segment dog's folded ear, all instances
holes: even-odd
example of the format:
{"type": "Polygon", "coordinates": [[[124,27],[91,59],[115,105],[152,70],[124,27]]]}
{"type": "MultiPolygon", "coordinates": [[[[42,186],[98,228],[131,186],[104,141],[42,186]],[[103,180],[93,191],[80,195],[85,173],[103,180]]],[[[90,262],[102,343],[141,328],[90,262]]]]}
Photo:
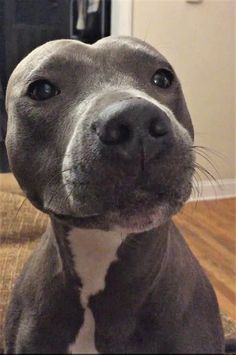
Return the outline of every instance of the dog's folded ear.
{"type": "Polygon", "coordinates": [[[5,109],[5,98],[1,82],[1,77],[0,79],[0,172],[7,172],[9,171],[9,167],[6,149],[5,144],[6,131],[7,123],[7,115],[5,109]]]}
{"type": "Polygon", "coordinates": [[[1,144],[5,139],[6,134],[7,118],[7,117],[4,105],[5,99],[3,91],[1,81],[1,77],[0,79],[0,140],[1,144]]]}

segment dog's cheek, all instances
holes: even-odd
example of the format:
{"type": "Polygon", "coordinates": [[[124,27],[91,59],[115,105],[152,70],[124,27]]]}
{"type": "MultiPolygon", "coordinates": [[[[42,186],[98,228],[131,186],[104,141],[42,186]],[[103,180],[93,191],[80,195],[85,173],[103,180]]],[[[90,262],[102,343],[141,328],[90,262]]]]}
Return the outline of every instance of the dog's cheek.
{"type": "Polygon", "coordinates": [[[28,117],[19,117],[11,116],[9,120],[6,143],[10,166],[18,182],[24,193],[37,208],[43,210],[44,206],[44,196],[45,190],[47,190],[49,180],[51,179],[50,187],[51,191],[47,193],[52,194],[52,188],[56,189],[56,186],[59,186],[58,181],[52,177],[56,174],[56,162],[59,163],[57,159],[56,160],[55,144],[52,142],[45,144],[45,136],[41,137],[38,137],[38,129],[33,129],[32,123],[26,122],[28,117]],[[23,118],[26,120],[22,123],[23,118]],[[36,140],[40,140],[40,143],[36,140]]]}
{"type": "Polygon", "coordinates": [[[180,96],[179,94],[175,101],[173,112],[178,119],[180,123],[188,132],[193,142],[194,140],[194,129],[189,111],[187,105],[186,101],[183,94],[181,87],[180,90],[180,96]]]}

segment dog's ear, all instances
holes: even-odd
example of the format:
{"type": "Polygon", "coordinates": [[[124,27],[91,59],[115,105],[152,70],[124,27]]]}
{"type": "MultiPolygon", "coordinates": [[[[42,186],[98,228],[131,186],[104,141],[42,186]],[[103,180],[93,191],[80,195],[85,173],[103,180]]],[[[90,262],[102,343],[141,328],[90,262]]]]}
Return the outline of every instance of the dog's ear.
{"type": "Polygon", "coordinates": [[[5,144],[6,131],[7,123],[7,115],[5,109],[4,101],[5,101],[4,93],[1,82],[1,77],[0,79],[0,158],[1,156],[0,163],[0,172],[9,172],[9,167],[6,149],[5,144]]]}

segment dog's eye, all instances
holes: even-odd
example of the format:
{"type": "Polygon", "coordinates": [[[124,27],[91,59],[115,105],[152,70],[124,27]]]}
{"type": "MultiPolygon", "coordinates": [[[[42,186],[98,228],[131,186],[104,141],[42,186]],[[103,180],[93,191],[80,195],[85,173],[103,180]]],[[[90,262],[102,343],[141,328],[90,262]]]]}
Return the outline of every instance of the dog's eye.
{"type": "Polygon", "coordinates": [[[160,69],[156,71],[152,78],[152,84],[159,87],[163,89],[166,89],[170,87],[173,81],[174,77],[173,73],[170,71],[166,69],[160,69]]]}
{"type": "Polygon", "coordinates": [[[38,101],[46,100],[51,98],[59,94],[60,92],[55,86],[48,81],[46,80],[38,80],[29,85],[28,91],[28,95],[29,95],[31,99],[38,101]]]}

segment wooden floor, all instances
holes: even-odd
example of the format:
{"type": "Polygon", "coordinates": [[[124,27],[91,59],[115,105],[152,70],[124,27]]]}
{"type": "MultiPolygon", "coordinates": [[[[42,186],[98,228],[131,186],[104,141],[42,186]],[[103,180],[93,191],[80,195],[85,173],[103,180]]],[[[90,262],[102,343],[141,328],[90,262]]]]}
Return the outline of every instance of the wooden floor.
{"type": "MultiPolygon", "coordinates": [[[[213,285],[217,295],[219,303],[225,314],[229,316],[236,322],[236,199],[226,199],[222,200],[207,201],[195,203],[188,203],[182,211],[174,218],[177,224],[193,252],[207,273],[213,285]]],[[[19,193],[20,190],[11,174],[0,174],[0,190],[8,191],[19,193]]]]}
{"type": "Polygon", "coordinates": [[[206,272],[213,285],[217,295],[218,301],[222,310],[236,322],[236,199],[223,199],[225,200],[204,201],[196,203],[188,203],[180,214],[175,217],[175,220],[191,249],[206,272]]]}

